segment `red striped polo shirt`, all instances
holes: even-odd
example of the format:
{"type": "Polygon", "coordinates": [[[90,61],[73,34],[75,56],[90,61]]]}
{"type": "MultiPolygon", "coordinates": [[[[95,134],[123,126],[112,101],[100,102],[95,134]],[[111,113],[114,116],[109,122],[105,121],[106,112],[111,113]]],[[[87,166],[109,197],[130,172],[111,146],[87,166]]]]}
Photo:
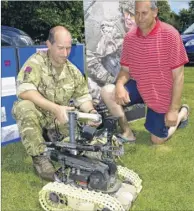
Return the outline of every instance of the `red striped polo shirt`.
{"type": "Polygon", "coordinates": [[[130,76],[135,79],[137,83],[137,87],[145,103],[148,107],[159,113],[166,113],[168,110],[171,103],[173,83],[172,70],[183,65],[188,62],[188,58],[183,44],[180,36],[177,30],[170,25],[160,21],[157,19],[155,26],[151,32],[147,36],[143,36],[139,28],[135,28],[133,31],[128,32],[124,39],[123,47],[120,61],[121,65],[129,67],[130,72],[130,76]]]}

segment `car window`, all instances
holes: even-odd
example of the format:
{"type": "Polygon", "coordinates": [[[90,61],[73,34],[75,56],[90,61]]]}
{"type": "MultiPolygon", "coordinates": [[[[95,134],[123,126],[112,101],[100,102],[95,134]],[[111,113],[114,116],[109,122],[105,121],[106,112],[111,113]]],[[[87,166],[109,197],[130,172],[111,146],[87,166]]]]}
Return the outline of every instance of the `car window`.
{"type": "Polygon", "coordinates": [[[29,36],[24,32],[21,30],[11,27],[9,27],[1,26],[2,31],[1,32],[2,36],[1,40],[4,40],[3,45],[4,43],[4,46],[6,41],[9,45],[18,46],[26,46],[35,44],[33,42],[33,41],[30,36],[29,36]]]}
{"type": "Polygon", "coordinates": [[[2,34],[1,37],[1,45],[4,46],[11,46],[13,43],[11,38],[6,35],[2,34]]]}
{"type": "Polygon", "coordinates": [[[6,42],[5,41],[1,39],[1,46],[11,46],[11,44],[6,42]]]}
{"type": "Polygon", "coordinates": [[[184,34],[194,34],[194,23],[186,29],[183,33],[184,34]]]}

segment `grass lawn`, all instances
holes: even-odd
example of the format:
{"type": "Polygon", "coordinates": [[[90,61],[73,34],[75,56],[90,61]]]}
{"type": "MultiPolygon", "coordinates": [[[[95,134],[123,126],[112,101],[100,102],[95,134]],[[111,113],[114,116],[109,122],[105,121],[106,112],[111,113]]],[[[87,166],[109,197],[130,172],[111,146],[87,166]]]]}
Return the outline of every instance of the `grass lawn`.
{"type": "MultiPolygon", "coordinates": [[[[188,103],[191,109],[190,114],[189,124],[187,128],[178,130],[174,136],[166,143],[160,146],[156,146],[152,145],[149,139],[149,135],[143,127],[144,119],[139,120],[131,123],[132,129],[136,131],[137,142],[134,146],[125,144],[125,154],[122,158],[122,162],[129,168],[137,172],[143,180],[143,188],[131,210],[136,211],[171,211],[175,210],[184,211],[194,211],[194,118],[193,114],[194,108],[194,67],[185,67],[185,83],[183,97],[183,103],[188,103]]],[[[2,147],[2,187],[2,211],[35,211],[42,210],[38,201],[38,193],[46,182],[41,180],[33,173],[31,158],[26,154],[21,142],[2,147]]]]}

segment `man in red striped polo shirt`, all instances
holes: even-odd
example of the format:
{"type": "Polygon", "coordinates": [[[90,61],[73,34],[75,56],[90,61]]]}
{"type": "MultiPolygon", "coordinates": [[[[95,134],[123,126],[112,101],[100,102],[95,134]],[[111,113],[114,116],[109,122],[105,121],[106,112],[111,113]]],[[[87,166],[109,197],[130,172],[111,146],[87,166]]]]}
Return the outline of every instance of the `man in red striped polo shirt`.
{"type": "Polygon", "coordinates": [[[144,102],[148,106],[146,118],[145,127],[150,133],[152,142],[156,144],[160,144],[166,141],[175,131],[179,127],[183,127],[187,124],[189,107],[185,105],[180,106],[184,79],[184,64],[188,62],[188,60],[181,38],[177,30],[172,27],[172,26],[160,21],[157,17],[158,9],[155,1],[135,1],[135,18],[137,26],[138,27],[127,33],[124,40],[120,63],[121,65],[121,69],[117,78],[116,85],[108,85],[104,87],[101,92],[101,96],[112,115],[119,117],[119,123],[123,132],[120,136],[123,141],[134,142],[135,138],[129,126],[122,107],[144,102]]]}

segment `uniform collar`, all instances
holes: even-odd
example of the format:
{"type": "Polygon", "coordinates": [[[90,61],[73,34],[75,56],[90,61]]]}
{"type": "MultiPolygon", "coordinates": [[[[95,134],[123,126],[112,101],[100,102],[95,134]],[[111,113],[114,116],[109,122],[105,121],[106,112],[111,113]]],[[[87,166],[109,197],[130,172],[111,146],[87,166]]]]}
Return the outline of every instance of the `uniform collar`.
{"type": "Polygon", "coordinates": [[[147,37],[153,35],[157,33],[160,27],[160,21],[157,17],[156,20],[156,22],[154,27],[150,32],[148,35],[144,36],[143,36],[141,31],[139,27],[138,27],[136,31],[136,35],[139,37],[147,37]]]}
{"type": "Polygon", "coordinates": [[[67,62],[63,65],[60,75],[58,75],[58,74],[55,67],[53,65],[49,55],[49,51],[47,51],[47,56],[48,68],[49,66],[48,71],[49,75],[51,75],[57,80],[61,80],[65,78],[66,78],[66,74],[65,71],[66,73],[65,69],[67,68],[67,62]]]}
{"type": "Polygon", "coordinates": [[[41,52],[38,53],[41,54],[42,58],[43,57],[45,64],[45,66],[47,67],[43,68],[43,72],[45,72],[48,76],[52,76],[57,80],[61,80],[65,78],[66,78],[66,70],[69,69],[69,65],[70,63],[68,59],[67,60],[63,67],[62,71],[61,72],[59,76],[56,71],[54,65],[53,67],[52,62],[49,56],[49,54],[48,49],[47,51],[41,52]]]}
{"type": "Polygon", "coordinates": [[[65,79],[66,77],[66,73],[65,69],[67,68],[67,63],[66,61],[65,65],[64,65],[62,70],[59,76],[59,80],[65,79]]]}
{"type": "Polygon", "coordinates": [[[62,70],[59,76],[58,75],[58,80],[62,80],[66,78],[67,72],[69,72],[70,64],[69,60],[67,59],[65,64],[64,65],[62,70]]]}
{"type": "Polygon", "coordinates": [[[44,61],[42,61],[44,65],[43,64],[42,71],[48,75],[48,76],[52,76],[52,64],[48,54],[48,50],[46,51],[38,51],[37,54],[41,56],[43,60],[44,61]]]}

